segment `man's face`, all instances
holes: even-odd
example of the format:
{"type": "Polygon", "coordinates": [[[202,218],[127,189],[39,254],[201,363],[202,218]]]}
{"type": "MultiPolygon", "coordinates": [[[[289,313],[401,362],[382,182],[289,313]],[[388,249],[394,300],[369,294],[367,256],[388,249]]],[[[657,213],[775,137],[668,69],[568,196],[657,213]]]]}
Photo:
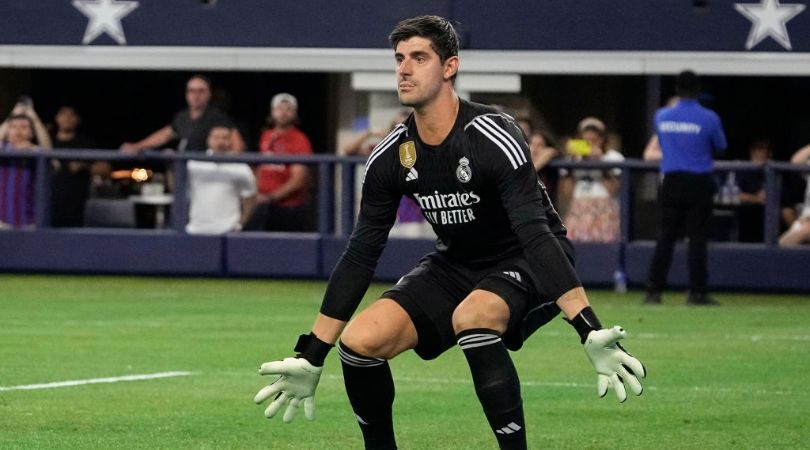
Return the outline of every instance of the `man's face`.
{"type": "Polygon", "coordinates": [[[538,133],[533,133],[529,139],[529,143],[531,148],[543,148],[548,147],[545,139],[543,135],[538,133]]]}
{"type": "Polygon", "coordinates": [[[31,124],[28,120],[20,118],[9,120],[8,129],[8,141],[13,145],[29,142],[33,139],[33,132],[31,124]]]}
{"type": "Polygon", "coordinates": [[[437,95],[443,83],[448,80],[456,72],[458,57],[450,57],[443,65],[439,56],[431,47],[431,40],[417,36],[401,41],[395,47],[395,57],[397,66],[396,71],[398,85],[397,90],[400,103],[405,106],[420,107],[432,101],[437,95]]]}
{"type": "Polygon", "coordinates": [[[272,107],[271,114],[275,126],[283,128],[291,125],[295,120],[297,112],[295,108],[288,101],[281,101],[274,107],[272,107]]]}
{"type": "Polygon", "coordinates": [[[226,152],[231,150],[231,129],[224,127],[215,127],[210,132],[208,138],[208,147],[215,152],[226,152]]]}
{"type": "Polygon", "coordinates": [[[201,79],[197,78],[193,78],[188,81],[186,91],[186,98],[188,106],[193,109],[203,109],[207,107],[211,98],[211,92],[208,83],[201,79]]]}
{"type": "Polygon", "coordinates": [[[767,147],[762,146],[753,147],[750,151],[750,159],[752,162],[763,163],[767,161],[769,155],[769,151],[767,147]]]}
{"type": "Polygon", "coordinates": [[[55,120],[60,131],[61,130],[75,130],[78,125],[80,120],[78,115],[75,110],[71,107],[61,107],[58,111],[55,117],[55,120]]]}

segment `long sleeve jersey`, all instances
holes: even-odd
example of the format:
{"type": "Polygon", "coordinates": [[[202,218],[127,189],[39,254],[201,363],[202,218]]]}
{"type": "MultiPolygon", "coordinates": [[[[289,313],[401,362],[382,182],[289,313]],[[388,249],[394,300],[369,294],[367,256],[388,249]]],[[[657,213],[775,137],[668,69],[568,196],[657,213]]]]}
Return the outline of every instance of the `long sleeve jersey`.
{"type": "Polygon", "coordinates": [[[395,128],[371,153],[366,164],[359,217],[349,243],[330,280],[321,313],[346,321],[355,310],[370,282],[379,257],[384,248],[402,195],[410,197],[420,206],[422,213],[437,235],[436,250],[460,264],[479,269],[524,252],[533,271],[551,291],[561,294],[580,284],[556,237],[565,235],[565,229],[533,167],[525,139],[512,118],[486,106],[461,100],[453,130],[440,145],[432,146],[420,141],[413,115],[395,128]]]}

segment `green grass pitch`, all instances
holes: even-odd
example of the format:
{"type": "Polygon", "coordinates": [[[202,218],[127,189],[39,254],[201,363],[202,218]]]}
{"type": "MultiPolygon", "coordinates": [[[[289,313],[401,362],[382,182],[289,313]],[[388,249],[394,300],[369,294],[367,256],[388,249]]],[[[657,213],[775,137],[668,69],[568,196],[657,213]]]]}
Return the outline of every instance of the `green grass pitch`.
{"type": "MultiPolygon", "coordinates": [[[[262,417],[263,408],[252,403],[252,397],[268,380],[257,376],[259,363],[288,356],[299,333],[308,330],[319,305],[325,282],[303,281],[0,275],[0,449],[360,449],[363,445],[344,391],[339,364],[334,351],[329,357],[316,399],[317,421],[308,422],[300,415],[289,425],[262,417]],[[181,377],[30,390],[11,389],[15,386],[171,371],[192,372],[181,377]]],[[[605,325],[621,324],[629,331],[626,347],[647,365],[646,393],[619,405],[611,391],[602,400],[596,396],[596,378],[573,330],[560,319],[543,328],[514,357],[521,378],[530,448],[593,449],[753,449],[810,447],[810,299],[807,295],[719,294],[721,308],[687,308],[682,293],[667,294],[661,307],[643,307],[640,292],[621,295],[605,291],[590,291],[591,300],[605,325]]],[[[462,353],[455,348],[433,362],[423,362],[409,352],[391,362],[397,388],[395,414],[398,442],[402,449],[493,449],[497,447],[477,402],[462,353]]],[[[373,285],[366,300],[382,292],[385,285],[373,285]]]]}

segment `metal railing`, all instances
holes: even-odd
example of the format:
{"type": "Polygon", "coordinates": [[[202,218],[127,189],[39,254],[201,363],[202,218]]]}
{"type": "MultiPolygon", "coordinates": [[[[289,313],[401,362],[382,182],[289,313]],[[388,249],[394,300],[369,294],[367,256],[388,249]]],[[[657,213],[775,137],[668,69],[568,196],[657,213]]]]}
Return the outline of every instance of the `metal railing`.
{"type": "MultiPolygon", "coordinates": [[[[316,188],[317,232],[323,235],[349,236],[355,221],[356,167],[365,163],[366,157],[350,157],[318,154],[305,156],[269,156],[256,153],[249,153],[226,155],[207,155],[203,153],[156,151],[149,151],[132,154],[106,150],[75,150],[66,150],[10,152],[0,153],[0,159],[29,159],[35,161],[36,178],[35,185],[35,224],[37,228],[48,228],[50,224],[50,208],[51,176],[39,176],[44,173],[50,173],[52,160],[125,162],[137,165],[162,162],[171,166],[174,178],[172,215],[169,229],[183,233],[188,220],[187,197],[187,175],[186,164],[188,160],[247,163],[251,165],[266,164],[300,163],[317,169],[316,188]],[[334,194],[339,176],[339,195],[334,194]]],[[[810,166],[797,165],[780,162],[769,162],[763,165],[748,162],[718,161],[715,166],[715,173],[760,171],[764,172],[766,195],[763,220],[765,245],[776,246],[779,231],[780,207],[783,174],[791,172],[797,173],[810,172],[810,166]]],[[[658,171],[658,163],[629,159],[624,161],[610,162],[589,162],[555,161],[552,168],[585,169],[622,169],[620,196],[620,235],[622,244],[633,240],[633,213],[634,187],[632,173],[658,171]]]]}

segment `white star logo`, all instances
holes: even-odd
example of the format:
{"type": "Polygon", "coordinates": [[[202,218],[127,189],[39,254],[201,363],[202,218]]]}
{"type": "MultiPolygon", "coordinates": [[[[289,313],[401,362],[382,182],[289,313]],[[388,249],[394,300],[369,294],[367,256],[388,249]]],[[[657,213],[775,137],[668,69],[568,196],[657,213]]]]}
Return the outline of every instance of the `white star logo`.
{"type": "Polygon", "coordinates": [[[761,4],[746,4],[738,3],[734,5],[736,10],[753,23],[746,42],[746,49],[749,50],[761,42],[767,37],[771,37],[787,50],[793,50],[785,24],[805,9],[805,4],[789,4],[781,5],[778,0],[761,0],[761,4]]]}
{"type": "Polygon", "coordinates": [[[121,19],[127,15],[139,6],[139,2],[126,0],[119,1],[113,0],[74,0],[71,4],[89,19],[82,43],[86,45],[90,43],[103,33],[106,33],[120,45],[126,45],[126,40],[121,22],[121,19]]]}

